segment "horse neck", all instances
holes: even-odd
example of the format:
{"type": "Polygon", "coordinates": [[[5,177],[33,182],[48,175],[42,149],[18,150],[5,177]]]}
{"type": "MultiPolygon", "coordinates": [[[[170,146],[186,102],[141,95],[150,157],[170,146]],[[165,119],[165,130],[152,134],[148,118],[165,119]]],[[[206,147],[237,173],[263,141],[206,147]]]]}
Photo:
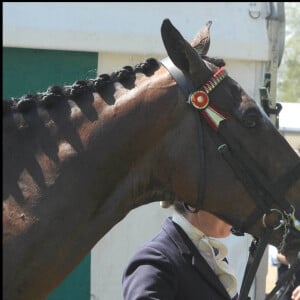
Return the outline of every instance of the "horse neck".
{"type": "MultiPolygon", "coordinates": [[[[39,108],[33,111],[23,113],[15,111],[10,115],[4,115],[4,169],[7,174],[4,185],[5,191],[3,196],[13,198],[17,203],[25,208],[34,207],[38,211],[42,203],[49,206],[47,197],[63,198],[59,200],[52,199],[52,203],[70,201],[75,202],[87,197],[99,208],[120,188],[125,192],[125,188],[121,188],[127,180],[137,181],[131,177],[133,173],[148,174],[157,168],[154,156],[170,145],[162,145],[165,138],[184,116],[182,112],[184,101],[179,99],[178,91],[173,82],[166,72],[161,69],[150,77],[141,74],[137,74],[134,88],[127,89],[118,82],[110,85],[103,94],[93,93],[87,93],[80,101],[66,100],[49,109],[39,108]],[[48,192],[51,188],[53,196],[48,192]]],[[[152,200],[143,200],[140,204],[136,199],[126,203],[129,209],[152,200]]],[[[129,192],[136,197],[136,191],[129,192]]]]}
{"type": "MultiPolygon", "coordinates": [[[[192,180],[190,186],[183,184],[183,176],[196,178],[199,165],[186,156],[187,146],[191,140],[195,140],[193,125],[197,125],[194,114],[190,112],[180,91],[168,73],[161,68],[150,79],[142,76],[136,80],[136,88],[124,92],[123,86],[117,89],[115,93],[118,97],[115,102],[114,106],[107,106],[103,118],[107,118],[103,127],[99,126],[94,132],[93,139],[89,139],[89,155],[92,159],[91,164],[101,166],[101,174],[97,171],[94,177],[94,184],[85,190],[93,191],[97,194],[94,214],[98,216],[105,231],[105,225],[111,226],[111,221],[115,223],[124,217],[131,209],[154,201],[181,198],[185,195],[194,200],[198,184],[192,180]]],[[[192,157],[198,156],[198,144],[194,143],[189,150],[192,157]]]]}
{"type": "MultiPolygon", "coordinates": [[[[169,196],[179,197],[184,194],[194,196],[197,184],[191,189],[184,184],[183,176],[195,178],[195,172],[195,162],[185,155],[186,146],[193,137],[191,127],[194,115],[189,113],[181,93],[167,72],[161,68],[152,77],[137,76],[134,88],[126,89],[117,82],[103,94],[89,93],[87,98],[80,102],[75,102],[69,99],[48,111],[41,109],[23,116],[19,113],[14,113],[12,118],[4,118],[4,133],[5,145],[4,150],[5,194],[3,213],[6,225],[4,229],[5,249],[5,259],[7,276],[16,276],[14,270],[22,268],[35,275],[24,274],[24,276],[38,276],[38,270],[53,261],[64,264],[64,270],[52,270],[52,274],[48,273],[49,283],[40,282],[41,290],[51,288],[85,256],[100,238],[128,213],[131,209],[150,202],[164,200],[169,196]],[[70,256],[66,262],[54,248],[60,245],[70,256]],[[32,270],[31,262],[27,260],[29,253],[35,253],[34,257],[36,270],[32,270]],[[30,125],[24,136],[21,129],[23,122],[30,125]],[[49,260],[45,261],[45,253],[49,260]],[[39,244],[39,250],[34,248],[39,244]],[[76,246],[80,240],[80,247],[76,246]]],[[[16,284],[24,282],[22,278],[14,278],[16,284]]],[[[190,146],[190,151],[197,151],[196,147],[190,146]]],[[[26,287],[22,286],[24,295],[26,287]]]]}

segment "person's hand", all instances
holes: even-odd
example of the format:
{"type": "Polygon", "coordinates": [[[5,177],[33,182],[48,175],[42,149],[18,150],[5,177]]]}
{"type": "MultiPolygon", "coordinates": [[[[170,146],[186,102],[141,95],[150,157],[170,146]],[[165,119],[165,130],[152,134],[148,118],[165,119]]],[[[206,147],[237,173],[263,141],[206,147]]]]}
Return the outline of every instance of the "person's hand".
{"type": "Polygon", "coordinates": [[[287,259],[283,254],[279,253],[277,255],[277,260],[278,258],[279,262],[285,265],[289,265],[289,261],[288,263],[287,259]]]}
{"type": "Polygon", "coordinates": [[[300,300],[300,285],[296,287],[293,291],[291,298],[293,300],[300,300]]]}

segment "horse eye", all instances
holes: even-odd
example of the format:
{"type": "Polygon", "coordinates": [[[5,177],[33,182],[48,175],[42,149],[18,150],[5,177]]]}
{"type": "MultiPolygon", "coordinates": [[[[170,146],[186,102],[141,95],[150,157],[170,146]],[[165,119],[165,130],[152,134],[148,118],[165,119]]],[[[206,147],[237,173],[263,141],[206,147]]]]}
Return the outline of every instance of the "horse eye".
{"type": "Polygon", "coordinates": [[[250,113],[250,111],[245,113],[245,115],[243,117],[242,121],[245,127],[249,128],[253,128],[257,126],[259,124],[260,116],[257,111],[254,111],[252,109],[250,113]]]}

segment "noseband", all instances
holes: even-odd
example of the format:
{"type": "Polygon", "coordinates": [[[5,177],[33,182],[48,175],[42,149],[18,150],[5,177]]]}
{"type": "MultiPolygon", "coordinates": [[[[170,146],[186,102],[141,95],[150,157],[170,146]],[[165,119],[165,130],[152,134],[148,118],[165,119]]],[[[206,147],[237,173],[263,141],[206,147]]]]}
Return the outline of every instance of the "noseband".
{"type": "MultiPolygon", "coordinates": [[[[294,168],[278,179],[275,183],[271,183],[259,166],[250,155],[248,151],[241,144],[229,131],[224,120],[229,119],[230,115],[222,111],[214,105],[210,103],[209,94],[223,79],[227,77],[227,73],[224,67],[219,68],[213,75],[197,92],[188,78],[173,64],[171,60],[167,57],[160,62],[167,69],[184,93],[187,98],[187,102],[197,109],[200,113],[200,128],[198,134],[203,146],[203,118],[216,133],[213,137],[218,151],[231,168],[236,176],[244,186],[247,191],[256,204],[256,209],[246,220],[243,224],[233,224],[233,228],[232,232],[237,235],[241,235],[254,225],[259,218],[262,218],[262,223],[264,230],[261,237],[258,241],[254,241],[252,245],[253,252],[250,254],[241,289],[240,300],[247,299],[250,288],[264,251],[270,240],[271,235],[273,231],[283,228],[283,232],[282,241],[278,247],[279,252],[284,248],[289,229],[295,225],[295,210],[293,206],[289,204],[283,196],[285,192],[300,176],[300,163],[298,162],[294,168]],[[266,220],[269,215],[277,216],[277,223],[271,226],[267,224],[266,220]],[[272,208],[274,202],[280,209],[276,208],[272,208]]],[[[205,193],[205,180],[200,185],[196,211],[202,209],[205,193]]],[[[200,158],[201,168],[205,179],[205,158],[204,147],[201,148],[200,158]]]]}

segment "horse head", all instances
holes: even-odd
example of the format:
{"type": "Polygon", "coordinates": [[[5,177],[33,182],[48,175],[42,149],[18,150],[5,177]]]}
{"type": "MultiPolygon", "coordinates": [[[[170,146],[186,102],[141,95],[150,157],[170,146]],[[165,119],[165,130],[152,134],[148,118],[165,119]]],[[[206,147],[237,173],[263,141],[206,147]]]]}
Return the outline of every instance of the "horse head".
{"type": "Polygon", "coordinates": [[[295,208],[299,207],[300,169],[299,157],[273,125],[264,112],[236,81],[231,78],[222,69],[225,64],[221,59],[213,59],[206,56],[209,49],[210,41],[209,30],[212,22],[207,23],[203,30],[198,34],[190,45],[173,26],[169,20],[165,20],[162,26],[162,37],[168,54],[176,69],[182,70],[182,76],[176,74],[171,65],[169,69],[178,82],[189,81],[181,85],[182,89],[189,95],[186,99],[194,108],[194,113],[199,115],[198,126],[203,127],[201,140],[202,146],[199,151],[202,155],[202,182],[202,199],[198,199],[198,209],[209,210],[234,226],[237,232],[247,232],[260,239],[265,229],[269,228],[272,232],[269,242],[279,247],[282,252],[286,254],[291,262],[296,259],[300,248],[299,243],[300,232],[294,227],[295,208]]]}
{"type": "Polygon", "coordinates": [[[4,102],[3,119],[3,227],[4,299],[41,299],[59,284],[103,236],[132,209],[151,202],[165,200],[185,202],[199,209],[210,211],[231,224],[240,231],[246,231],[259,238],[266,227],[273,229],[270,242],[277,246],[283,243],[282,235],[290,236],[285,240],[291,261],[296,257],[295,243],[299,240],[299,232],[293,231],[293,237],[288,231],[292,227],[293,209],[299,202],[300,187],[299,174],[299,157],[279,133],[256,103],[226,72],[223,60],[206,56],[210,43],[209,35],[210,21],[190,45],[169,21],[165,20],[161,27],[162,38],[169,58],[160,64],[154,59],[149,59],[133,68],[128,66],[110,75],[102,74],[95,79],[77,81],[72,86],[50,87],[47,91],[4,102]]]}

